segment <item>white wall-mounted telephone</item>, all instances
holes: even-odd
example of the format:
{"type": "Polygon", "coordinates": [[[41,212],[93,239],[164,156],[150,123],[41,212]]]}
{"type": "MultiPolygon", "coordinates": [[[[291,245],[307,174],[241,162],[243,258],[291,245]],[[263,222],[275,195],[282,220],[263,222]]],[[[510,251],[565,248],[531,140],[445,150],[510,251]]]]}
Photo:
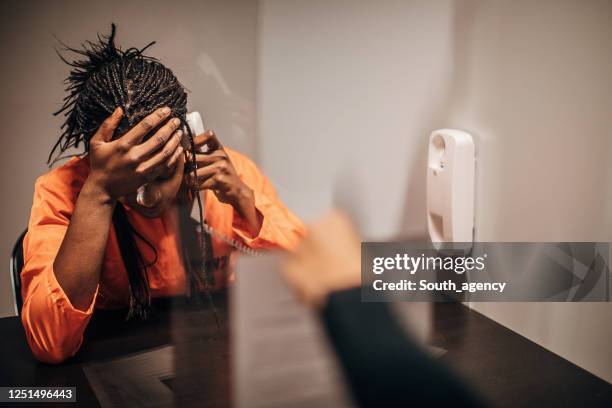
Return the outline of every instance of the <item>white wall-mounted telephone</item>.
{"type": "Polygon", "coordinates": [[[455,129],[439,129],[432,132],[429,139],[429,146],[427,176],[427,218],[430,237],[433,243],[473,243],[474,216],[475,152],[474,142],[471,135],[463,131],[455,129]]]}

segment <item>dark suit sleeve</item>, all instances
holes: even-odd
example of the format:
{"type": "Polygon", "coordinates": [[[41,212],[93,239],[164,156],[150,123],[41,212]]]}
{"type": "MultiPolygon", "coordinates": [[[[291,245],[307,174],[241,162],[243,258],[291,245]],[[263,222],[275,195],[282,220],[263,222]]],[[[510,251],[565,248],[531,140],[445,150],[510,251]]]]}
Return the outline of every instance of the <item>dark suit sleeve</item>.
{"type": "Polygon", "coordinates": [[[444,404],[451,406],[482,406],[482,402],[455,376],[443,365],[421,350],[417,344],[407,336],[394,317],[386,303],[361,303],[360,289],[332,293],[322,313],[323,320],[332,344],[341,362],[357,403],[362,407],[399,406],[436,406],[444,404]]]}

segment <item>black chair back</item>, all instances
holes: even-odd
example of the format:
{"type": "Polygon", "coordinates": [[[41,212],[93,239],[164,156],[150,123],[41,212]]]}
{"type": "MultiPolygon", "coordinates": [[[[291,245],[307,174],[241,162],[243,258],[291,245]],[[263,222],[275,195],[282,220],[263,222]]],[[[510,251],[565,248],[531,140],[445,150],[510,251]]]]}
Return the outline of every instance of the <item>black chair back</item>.
{"type": "Polygon", "coordinates": [[[20,315],[23,302],[21,291],[21,278],[20,274],[24,264],[23,247],[23,242],[27,229],[21,233],[13,248],[10,261],[11,277],[15,301],[15,314],[20,315]]]}

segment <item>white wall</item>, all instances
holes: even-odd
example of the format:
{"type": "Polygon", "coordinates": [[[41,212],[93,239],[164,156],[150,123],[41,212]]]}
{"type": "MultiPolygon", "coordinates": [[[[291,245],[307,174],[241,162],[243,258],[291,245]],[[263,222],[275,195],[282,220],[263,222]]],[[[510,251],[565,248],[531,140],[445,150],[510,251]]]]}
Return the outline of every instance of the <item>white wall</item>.
{"type": "Polygon", "coordinates": [[[358,202],[363,232],[370,238],[386,239],[397,234],[423,235],[426,231],[424,184],[426,139],[423,135],[440,125],[450,70],[452,15],[449,1],[323,1],[290,2],[265,0],[260,4],[260,24],[258,78],[258,129],[261,163],[290,207],[308,220],[331,206],[339,193],[342,200],[358,202]]]}
{"type": "MultiPolygon", "coordinates": [[[[603,0],[523,1],[471,0],[463,1],[324,1],[292,2],[263,0],[260,7],[258,82],[258,113],[261,162],[290,206],[308,220],[331,206],[338,190],[358,203],[361,226],[367,238],[384,239],[397,234],[420,235],[425,232],[425,150],[428,133],[438,127],[452,126],[467,130],[476,137],[478,161],[476,213],[478,241],[567,241],[612,240],[612,170],[610,165],[612,110],[612,2],[603,0]]],[[[612,360],[608,347],[612,342],[612,304],[490,304],[476,304],[472,307],[605,379],[612,382],[612,360]]]]}
{"type": "MultiPolygon", "coordinates": [[[[189,97],[190,108],[201,111],[207,125],[216,130],[223,142],[250,155],[255,154],[255,82],[257,1],[194,1],[181,2],[143,1],[114,1],[92,2],[62,1],[47,2],[31,1],[9,1],[0,3],[0,54],[3,58],[0,86],[2,90],[2,105],[0,121],[3,125],[0,167],[0,185],[5,197],[1,214],[0,256],[7,264],[14,241],[27,224],[32,200],[34,179],[47,170],[46,160],[52,146],[59,136],[60,120],[50,115],[59,105],[63,96],[63,81],[69,68],[59,60],[54,51],[55,42],[53,34],[69,45],[78,46],[81,41],[95,38],[97,33],[108,34],[111,21],[118,24],[117,43],[125,47],[146,45],[153,40],[159,41],[149,52],[171,68],[191,93],[189,97]]],[[[13,314],[13,299],[8,272],[0,280],[0,317],[13,314]]]]}

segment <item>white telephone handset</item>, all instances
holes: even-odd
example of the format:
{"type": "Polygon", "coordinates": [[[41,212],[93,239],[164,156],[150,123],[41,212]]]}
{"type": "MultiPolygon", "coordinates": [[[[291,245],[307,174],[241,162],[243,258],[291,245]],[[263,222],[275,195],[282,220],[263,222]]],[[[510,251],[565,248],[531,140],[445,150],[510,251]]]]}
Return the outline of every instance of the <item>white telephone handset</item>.
{"type": "MultiPolygon", "coordinates": [[[[201,134],[205,131],[201,115],[196,111],[186,114],[186,121],[190,129],[193,136],[201,134]]],[[[190,148],[188,137],[186,134],[186,128],[184,134],[182,141],[183,141],[183,147],[190,148]],[[185,147],[185,141],[188,144],[185,147]]]]}

